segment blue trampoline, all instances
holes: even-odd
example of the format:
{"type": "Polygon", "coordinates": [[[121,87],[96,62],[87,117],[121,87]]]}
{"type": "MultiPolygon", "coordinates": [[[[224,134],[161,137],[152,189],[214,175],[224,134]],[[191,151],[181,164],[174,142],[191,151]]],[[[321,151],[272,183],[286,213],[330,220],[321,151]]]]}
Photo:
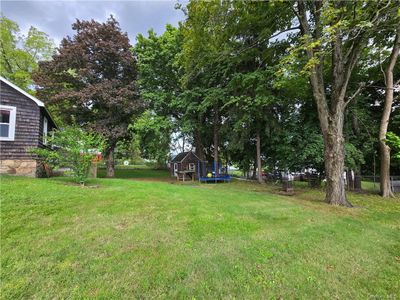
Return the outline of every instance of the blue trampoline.
{"type": "Polygon", "coordinates": [[[198,165],[198,176],[199,182],[212,182],[216,183],[221,182],[230,182],[232,178],[229,174],[222,174],[214,175],[216,174],[215,170],[217,169],[215,163],[213,165],[212,172],[208,172],[207,166],[205,166],[204,162],[200,162],[199,160],[198,165]],[[211,173],[212,175],[211,177],[205,176],[208,174],[206,173],[211,173]],[[202,163],[202,166],[199,164],[202,163]]]}

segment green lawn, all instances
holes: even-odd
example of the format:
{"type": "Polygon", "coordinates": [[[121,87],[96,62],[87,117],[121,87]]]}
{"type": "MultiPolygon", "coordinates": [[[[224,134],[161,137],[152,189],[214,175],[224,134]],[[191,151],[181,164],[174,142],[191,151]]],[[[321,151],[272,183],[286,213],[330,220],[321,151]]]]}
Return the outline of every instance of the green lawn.
{"type": "MultiPolygon", "coordinates": [[[[115,176],[118,178],[122,178],[141,179],[146,178],[144,179],[163,180],[171,180],[168,170],[154,170],[146,168],[126,167],[120,167],[115,170],[115,176]]],[[[104,168],[99,168],[98,171],[98,177],[103,179],[106,175],[106,169],[104,168]]]]}
{"type": "Polygon", "coordinates": [[[91,298],[106,299],[158,298],[169,299],[261,299],[398,299],[400,286],[400,199],[384,200],[374,195],[354,194],[349,196],[356,208],[350,209],[329,206],[321,202],[323,195],[321,190],[298,189],[296,196],[277,195],[274,187],[245,182],[234,182],[230,184],[172,184],[168,182],[152,182],[121,179],[99,179],[90,181],[92,186],[83,188],[71,184],[67,178],[37,179],[1,177],[1,299],[87,299],[91,298]]]}

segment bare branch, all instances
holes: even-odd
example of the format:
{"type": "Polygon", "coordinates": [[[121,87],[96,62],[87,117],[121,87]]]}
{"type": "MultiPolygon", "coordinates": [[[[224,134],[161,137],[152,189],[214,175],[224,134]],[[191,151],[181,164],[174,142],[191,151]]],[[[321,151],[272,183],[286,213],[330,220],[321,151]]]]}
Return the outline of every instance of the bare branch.
{"type": "Polygon", "coordinates": [[[366,86],[366,85],[363,81],[361,84],[360,82],[358,89],[354,92],[352,96],[347,99],[344,104],[344,108],[345,107],[355,98],[359,95],[366,86]]]}

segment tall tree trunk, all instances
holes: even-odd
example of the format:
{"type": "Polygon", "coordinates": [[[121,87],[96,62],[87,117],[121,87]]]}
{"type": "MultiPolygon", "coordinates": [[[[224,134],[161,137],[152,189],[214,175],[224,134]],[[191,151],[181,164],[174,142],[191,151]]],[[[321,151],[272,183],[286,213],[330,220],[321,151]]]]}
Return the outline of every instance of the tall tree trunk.
{"type": "Polygon", "coordinates": [[[219,161],[218,157],[219,155],[219,111],[218,106],[216,103],[214,106],[214,130],[213,134],[214,134],[213,138],[214,150],[214,161],[215,175],[217,178],[219,171],[218,165],[219,161]]]}
{"type": "MultiPolygon", "coordinates": [[[[347,86],[353,70],[359,58],[362,48],[362,40],[364,42],[365,32],[360,33],[356,39],[352,41],[349,47],[345,47],[344,36],[341,30],[336,30],[335,35],[328,49],[332,56],[331,64],[332,70],[332,83],[330,87],[330,100],[327,99],[326,89],[324,81],[324,55],[317,54],[321,51],[320,46],[308,47],[306,49],[307,56],[309,60],[313,60],[317,59],[317,63],[313,62],[310,78],[313,94],[317,107],[321,130],[324,136],[325,158],[325,170],[327,182],[326,195],[325,199],[329,204],[351,207],[351,204],[346,200],[344,181],[343,183],[344,160],[345,153],[344,149],[343,122],[345,109],[348,104],[360,91],[360,88],[352,97],[346,98],[347,86]]],[[[324,25],[321,18],[323,4],[321,1],[307,2],[304,0],[297,0],[297,7],[301,33],[306,39],[309,44],[313,43],[322,37],[324,25]],[[309,19],[311,16],[314,20],[314,26],[310,27],[309,19]],[[311,9],[307,10],[307,5],[311,5],[311,9]]],[[[345,3],[341,1],[333,2],[336,8],[341,9],[345,3]]]]}
{"type": "Polygon", "coordinates": [[[256,160],[253,165],[252,177],[251,177],[254,181],[257,177],[257,167],[256,160]]]}
{"type": "Polygon", "coordinates": [[[200,131],[196,128],[193,133],[194,137],[195,152],[198,157],[203,161],[205,161],[204,145],[203,144],[200,131]]]}
{"type": "Polygon", "coordinates": [[[393,100],[394,87],[393,70],[397,60],[399,54],[400,46],[400,25],[398,25],[396,37],[394,43],[391,54],[389,58],[389,62],[384,72],[385,82],[386,87],[384,107],[380,127],[379,134],[380,156],[380,192],[383,197],[389,197],[394,196],[391,190],[390,185],[390,148],[386,145],[385,141],[392,108],[393,100]]]}
{"type": "Polygon", "coordinates": [[[261,132],[257,131],[256,141],[257,155],[257,162],[258,174],[257,178],[259,183],[263,183],[262,174],[261,154],[261,142],[260,133],[261,132]]]}
{"type": "Polygon", "coordinates": [[[114,158],[114,150],[115,146],[110,146],[106,151],[106,160],[107,158],[106,165],[106,177],[109,178],[113,178],[115,177],[114,158]]]}
{"type": "Polygon", "coordinates": [[[327,130],[324,134],[325,153],[325,170],[327,183],[326,190],[326,196],[325,201],[333,205],[339,205],[348,207],[352,207],[351,203],[347,201],[345,190],[345,186],[343,178],[345,154],[344,149],[343,124],[343,118],[338,117],[327,125],[327,130]]]}

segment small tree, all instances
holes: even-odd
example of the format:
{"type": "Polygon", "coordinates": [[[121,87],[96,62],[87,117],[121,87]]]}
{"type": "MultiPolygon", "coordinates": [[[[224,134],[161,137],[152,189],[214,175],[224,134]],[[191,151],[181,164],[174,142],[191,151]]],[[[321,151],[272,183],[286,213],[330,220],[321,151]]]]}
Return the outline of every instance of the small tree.
{"type": "Polygon", "coordinates": [[[87,180],[89,171],[92,162],[98,152],[103,151],[105,145],[104,140],[100,135],[93,133],[84,131],[80,128],[76,127],[67,127],[62,130],[55,131],[53,136],[48,138],[49,144],[53,145],[53,149],[45,148],[47,149],[37,148],[31,151],[36,154],[48,165],[52,168],[67,167],[71,169],[71,175],[76,181],[84,185],[87,180]]]}

